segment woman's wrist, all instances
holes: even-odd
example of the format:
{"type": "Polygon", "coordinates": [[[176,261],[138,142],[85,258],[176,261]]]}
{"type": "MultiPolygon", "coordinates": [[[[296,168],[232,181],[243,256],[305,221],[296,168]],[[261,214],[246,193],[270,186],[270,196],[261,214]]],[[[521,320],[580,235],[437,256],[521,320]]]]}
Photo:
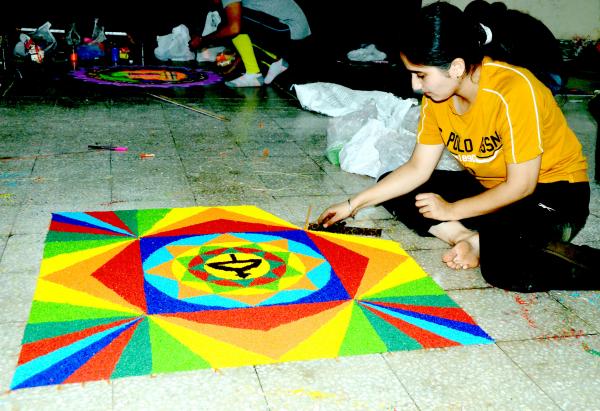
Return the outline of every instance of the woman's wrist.
{"type": "Polygon", "coordinates": [[[354,217],[355,213],[356,215],[355,207],[352,202],[352,197],[348,197],[347,202],[346,200],[347,207],[348,205],[349,216],[354,217]]]}

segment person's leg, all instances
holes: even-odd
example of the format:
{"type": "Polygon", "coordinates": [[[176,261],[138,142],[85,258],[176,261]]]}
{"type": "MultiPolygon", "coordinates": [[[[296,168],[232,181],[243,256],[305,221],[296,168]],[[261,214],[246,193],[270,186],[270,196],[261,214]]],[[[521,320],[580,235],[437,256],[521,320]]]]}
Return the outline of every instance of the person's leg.
{"type": "MultiPolygon", "coordinates": [[[[476,195],[486,190],[472,175],[465,171],[453,171],[435,170],[429,180],[424,184],[411,192],[404,195],[387,201],[381,204],[385,208],[401,222],[421,236],[429,236],[436,235],[429,231],[433,226],[437,226],[441,222],[424,217],[419,211],[415,205],[415,197],[418,193],[429,192],[435,193],[439,195],[447,201],[452,202],[468,197],[476,195]]],[[[475,228],[473,222],[469,220],[464,220],[462,225],[471,228],[475,228]]],[[[378,178],[383,179],[389,172],[378,178]]]]}
{"type": "Polygon", "coordinates": [[[279,75],[288,69],[289,63],[282,58],[270,64],[267,74],[265,77],[265,84],[269,84],[279,75]]]}
{"type": "Polygon", "coordinates": [[[251,41],[249,35],[245,34],[239,34],[231,40],[238,53],[245,67],[245,74],[233,80],[225,82],[225,84],[230,87],[259,87],[265,82],[260,71],[251,41]]]}
{"type": "Polygon", "coordinates": [[[448,221],[432,226],[429,230],[430,233],[452,246],[451,250],[443,255],[442,261],[451,268],[456,269],[465,269],[479,267],[480,254],[479,233],[466,227],[459,221],[448,221]]]}
{"type": "Polygon", "coordinates": [[[267,72],[265,79],[265,84],[269,84],[280,74],[288,69],[290,56],[293,56],[294,44],[295,42],[291,40],[289,27],[270,15],[257,11],[245,8],[243,16],[243,25],[245,32],[251,33],[253,42],[259,62],[267,72]]]}
{"type": "MultiPolygon", "coordinates": [[[[456,221],[442,222],[424,217],[415,206],[415,197],[418,193],[431,192],[438,194],[447,201],[452,202],[482,193],[485,189],[472,175],[465,171],[460,172],[452,171],[435,170],[430,179],[424,184],[406,195],[390,200],[382,204],[388,211],[409,228],[422,236],[435,236],[453,247],[443,257],[443,262],[453,269],[460,269],[473,268],[479,265],[479,238],[476,230],[478,226],[476,219],[467,219],[463,221],[456,221]]],[[[384,174],[380,179],[388,175],[384,174]]]]}
{"type": "Polygon", "coordinates": [[[415,205],[415,195],[420,192],[435,192],[448,201],[453,201],[480,193],[485,189],[466,172],[436,171],[428,182],[412,192],[382,204],[387,210],[408,227],[423,236],[433,235],[454,246],[444,257],[444,262],[453,268],[471,267],[478,257],[483,277],[493,286],[510,290],[528,292],[555,289],[600,289],[600,251],[586,246],[576,246],[569,243],[585,224],[589,212],[588,208],[590,192],[588,183],[563,183],[539,184],[534,194],[495,213],[456,222],[437,223],[420,215],[415,205]]]}
{"type": "Polygon", "coordinates": [[[584,225],[588,214],[589,194],[589,185],[585,183],[570,184],[565,182],[546,184],[540,184],[532,195],[483,218],[479,231],[481,272],[486,281],[494,286],[509,290],[524,292],[546,291],[552,289],[600,289],[600,251],[584,246],[576,246],[569,243],[584,225]]]}
{"type": "Polygon", "coordinates": [[[240,34],[232,39],[232,42],[239,54],[244,64],[246,73],[253,74],[259,74],[260,70],[257,62],[252,43],[248,34],[240,34]]]}
{"type": "Polygon", "coordinates": [[[269,84],[280,74],[287,70],[289,65],[287,61],[275,54],[254,44],[255,49],[259,52],[257,53],[262,56],[260,62],[263,66],[267,67],[267,73],[264,80],[264,84],[269,84]]]}

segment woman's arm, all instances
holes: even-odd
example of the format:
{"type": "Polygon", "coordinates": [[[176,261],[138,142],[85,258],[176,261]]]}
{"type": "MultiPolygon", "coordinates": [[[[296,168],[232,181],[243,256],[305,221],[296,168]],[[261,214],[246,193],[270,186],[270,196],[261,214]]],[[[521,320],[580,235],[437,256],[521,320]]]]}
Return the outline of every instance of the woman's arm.
{"type": "Polygon", "coordinates": [[[203,37],[195,36],[190,42],[190,49],[198,49],[201,44],[211,43],[211,41],[220,40],[226,38],[232,38],[239,34],[241,30],[242,10],[242,6],[241,2],[235,2],[226,6],[224,10],[226,18],[226,22],[216,31],[203,37]]]}
{"type": "Polygon", "coordinates": [[[361,209],[370,206],[376,205],[409,192],[421,185],[429,179],[443,152],[445,145],[426,145],[417,143],[410,159],[404,164],[373,186],[344,202],[333,205],[323,212],[317,221],[326,227],[337,222],[354,215],[361,209]]]}
{"type": "Polygon", "coordinates": [[[460,200],[453,203],[449,203],[435,193],[422,193],[418,195],[416,204],[420,211],[425,217],[442,221],[454,221],[489,213],[515,202],[531,194],[536,189],[541,162],[541,155],[533,159],[522,163],[507,164],[507,177],[506,181],[478,195],[460,200]]]}

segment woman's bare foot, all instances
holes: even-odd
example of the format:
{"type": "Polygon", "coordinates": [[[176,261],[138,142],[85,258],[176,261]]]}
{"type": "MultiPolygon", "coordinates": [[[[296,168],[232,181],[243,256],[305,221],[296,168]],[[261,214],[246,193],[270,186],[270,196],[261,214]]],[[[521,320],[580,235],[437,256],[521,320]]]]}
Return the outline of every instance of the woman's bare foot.
{"type": "Polygon", "coordinates": [[[479,266],[479,237],[478,233],[474,233],[474,234],[464,239],[457,242],[450,251],[445,254],[442,259],[449,267],[455,270],[473,268],[479,266]]]}

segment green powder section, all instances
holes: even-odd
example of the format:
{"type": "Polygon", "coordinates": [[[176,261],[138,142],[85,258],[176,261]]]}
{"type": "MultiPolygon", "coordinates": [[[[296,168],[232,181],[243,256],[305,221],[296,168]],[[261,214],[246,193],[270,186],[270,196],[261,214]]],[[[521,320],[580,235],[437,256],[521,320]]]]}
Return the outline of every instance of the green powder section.
{"type": "Polygon", "coordinates": [[[71,241],[73,242],[56,242],[47,244],[44,250],[44,258],[49,258],[57,255],[70,253],[109,245],[125,241],[131,241],[131,238],[116,238],[112,237],[105,240],[71,241]]]}
{"type": "Polygon", "coordinates": [[[384,342],[388,351],[410,350],[423,348],[422,346],[414,339],[401,332],[395,327],[367,309],[361,307],[365,315],[373,327],[377,329],[379,335],[384,342]]]}
{"type": "Polygon", "coordinates": [[[62,232],[58,232],[52,231],[47,234],[46,241],[46,246],[51,243],[60,242],[74,242],[97,241],[120,241],[129,240],[129,237],[124,237],[120,235],[110,235],[92,234],[84,233],[62,232]]]}
{"type": "Polygon", "coordinates": [[[129,376],[150,374],[152,370],[152,356],[150,346],[148,318],[144,318],[138,325],[131,339],[122,354],[111,376],[113,378],[129,376]]]}
{"type": "Polygon", "coordinates": [[[444,290],[429,277],[425,277],[405,283],[399,286],[388,289],[378,293],[366,295],[362,298],[371,300],[377,298],[395,297],[402,296],[436,295],[443,295],[445,294],[444,290]]]}
{"type": "Polygon", "coordinates": [[[194,353],[187,347],[170,335],[154,322],[150,320],[150,340],[152,348],[152,368],[153,372],[167,372],[210,368],[210,364],[194,353]]]}
{"type": "Polygon", "coordinates": [[[422,306],[441,307],[459,307],[450,297],[444,294],[445,295],[434,295],[412,296],[395,297],[393,296],[385,298],[368,298],[368,301],[377,302],[381,302],[396,303],[401,304],[422,306]]]}
{"type": "Polygon", "coordinates": [[[149,209],[147,210],[141,210],[117,211],[116,213],[121,219],[131,230],[136,236],[142,236],[167,214],[172,210],[170,209],[149,209]]]}
{"type": "Polygon", "coordinates": [[[129,229],[134,235],[139,236],[138,231],[138,220],[137,216],[140,211],[134,210],[122,210],[114,212],[117,216],[129,229]]]}
{"type": "Polygon", "coordinates": [[[112,310],[78,306],[66,304],[46,302],[34,301],[32,305],[29,321],[30,324],[46,322],[59,322],[77,320],[111,318],[132,318],[135,316],[128,313],[112,310]]]}
{"type": "Polygon", "coordinates": [[[387,351],[386,345],[376,330],[374,329],[358,304],[354,302],[353,306],[350,323],[340,349],[340,356],[347,356],[371,353],[379,353],[387,351]],[[369,348],[365,351],[365,347],[369,348]]]}
{"type": "Polygon", "coordinates": [[[122,320],[131,317],[114,317],[112,318],[95,319],[81,320],[77,320],[61,322],[51,322],[31,323],[26,326],[22,343],[24,344],[58,336],[69,334],[97,326],[122,320]]]}

